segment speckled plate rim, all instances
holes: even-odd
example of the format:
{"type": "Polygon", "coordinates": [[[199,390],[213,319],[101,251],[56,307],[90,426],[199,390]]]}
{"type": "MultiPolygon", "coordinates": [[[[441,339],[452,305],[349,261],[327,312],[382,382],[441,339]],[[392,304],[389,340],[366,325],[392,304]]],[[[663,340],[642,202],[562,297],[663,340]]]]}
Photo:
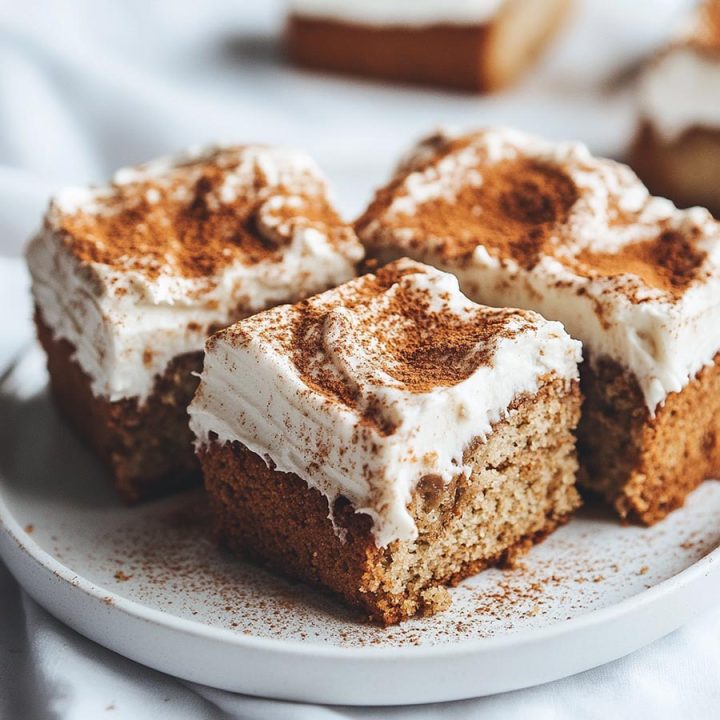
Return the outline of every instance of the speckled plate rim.
{"type": "Polygon", "coordinates": [[[26,591],[48,611],[85,636],[138,662],[181,678],[232,691],[291,700],[362,705],[423,703],[466,698],[526,687],[571,675],[623,656],[671,632],[693,616],[710,607],[720,596],[720,546],[676,575],[613,605],[538,629],[511,632],[505,635],[430,646],[406,647],[346,647],[246,635],[172,615],[128,599],[87,580],[44,550],[18,523],[2,491],[0,477],[0,555],[26,591]],[[186,659],[193,643],[208,644],[197,652],[200,668],[173,660],[167,647],[175,646],[186,659]],[[163,631],[159,648],[135,630],[151,626],[163,631]],[[234,673],[224,672],[221,666],[226,650],[239,665],[234,673]],[[287,682],[287,672],[297,671],[299,659],[303,666],[303,683],[287,682]],[[344,675],[355,678],[352,683],[342,683],[344,675]],[[248,662],[254,671],[247,676],[248,662]]]}

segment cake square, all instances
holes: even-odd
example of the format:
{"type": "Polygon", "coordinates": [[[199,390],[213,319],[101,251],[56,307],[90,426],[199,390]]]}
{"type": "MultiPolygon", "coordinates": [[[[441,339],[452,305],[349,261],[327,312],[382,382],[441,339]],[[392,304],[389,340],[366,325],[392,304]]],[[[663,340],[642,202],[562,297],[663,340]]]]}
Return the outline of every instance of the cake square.
{"type": "Polygon", "coordinates": [[[574,484],[577,466],[574,433],[580,407],[577,373],[580,347],[559,325],[528,311],[481,307],[463,296],[453,275],[404,259],[297,304],[277,307],[236,323],[208,340],[200,384],[189,411],[207,489],[222,537],[231,548],[288,575],[327,588],[384,625],[444,608],[450,599],[445,588],[488,566],[508,561],[562,523],[580,503],[574,484]]]}
{"type": "Polygon", "coordinates": [[[305,67],[354,74],[384,80],[423,84],[479,92],[495,91],[512,84],[530,67],[561,26],[571,6],[570,0],[448,0],[441,2],[430,0],[291,0],[286,31],[286,46],[292,62],[305,67]]]}
{"type": "Polygon", "coordinates": [[[653,58],[643,72],[639,90],[640,120],[629,162],[653,193],[668,197],[682,207],[697,205],[707,207],[720,219],[720,78],[720,0],[706,0],[697,6],[675,34],[673,41],[653,58]]]}
{"type": "Polygon", "coordinates": [[[578,434],[582,474],[580,484],[613,503],[621,517],[652,524],[683,503],[688,492],[705,479],[717,477],[720,466],[720,226],[705,209],[678,210],[669,200],[653,197],[628,167],[592,156],[583,144],[550,142],[509,129],[490,129],[468,134],[438,133],[416,146],[355,226],[371,255],[384,260],[406,254],[455,274],[468,297],[490,305],[528,308],[563,324],[570,334],[584,343],[580,385],[585,398],[578,434]]]}
{"type": "Polygon", "coordinates": [[[196,387],[205,339],[218,328],[277,303],[294,301],[352,278],[363,252],[353,231],[333,210],[325,181],[312,160],[296,150],[251,145],[204,148],[118,171],[108,186],[64,190],[51,201],[42,228],[27,249],[39,338],[47,353],[51,387],[58,406],[109,467],[119,494],[130,503],[201,481],[185,412],[196,387]]]}

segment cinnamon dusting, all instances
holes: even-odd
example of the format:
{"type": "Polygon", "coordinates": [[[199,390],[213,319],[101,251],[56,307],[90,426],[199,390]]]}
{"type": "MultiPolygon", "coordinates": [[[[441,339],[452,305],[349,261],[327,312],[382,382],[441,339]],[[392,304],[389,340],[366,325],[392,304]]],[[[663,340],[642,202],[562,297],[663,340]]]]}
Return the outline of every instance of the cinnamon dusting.
{"type": "Polygon", "coordinates": [[[296,226],[316,229],[332,244],[346,240],[351,232],[330,205],[323,181],[303,167],[283,168],[279,178],[269,179],[262,162],[246,154],[253,148],[235,147],[218,150],[206,156],[169,167],[162,173],[143,173],[142,165],[130,182],[116,182],[93,194],[91,205],[66,212],[57,204],[52,205],[48,218],[51,228],[60,234],[74,255],[82,261],[139,272],[152,279],[163,273],[191,278],[210,277],[223,267],[236,262],[248,265],[280,259],[284,247],[290,243],[296,226]]]}
{"type": "Polygon", "coordinates": [[[350,325],[328,346],[327,322],[336,305],[311,299],[296,306],[291,345],[293,360],[307,386],[333,400],[339,401],[354,409],[364,410],[365,418],[386,433],[392,432],[392,424],[383,417],[382,402],[366,389],[389,383],[407,392],[426,393],[436,388],[453,386],[465,380],[481,366],[492,363],[498,342],[532,326],[532,320],[522,310],[494,309],[474,305],[460,314],[449,309],[447,303],[438,305],[431,293],[410,283],[401,283],[402,276],[412,273],[427,273],[427,267],[405,260],[389,264],[373,275],[367,275],[346,286],[341,305],[351,312],[356,325],[350,325]],[[338,364],[337,357],[353,357],[351,372],[345,372],[338,364]]]}
{"type": "MultiPolygon", "coordinates": [[[[443,260],[455,260],[470,256],[478,245],[484,246],[492,254],[502,258],[511,258],[530,270],[549,247],[549,242],[557,226],[565,222],[578,197],[578,192],[572,180],[561,168],[531,159],[521,158],[504,161],[481,168],[481,182],[478,186],[468,183],[463,184],[452,199],[440,198],[424,202],[421,209],[413,215],[399,214],[396,221],[399,227],[410,229],[416,237],[433,239],[443,260]]],[[[397,183],[380,191],[375,201],[357,224],[360,233],[379,212],[388,207],[396,197],[397,183]]],[[[436,157],[435,163],[458,148],[453,148],[436,157]]]]}
{"type": "MultiPolygon", "coordinates": [[[[698,240],[717,230],[651,196],[629,168],[611,161],[593,158],[582,145],[553,144],[512,131],[487,129],[455,138],[438,134],[421,143],[401,166],[392,182],[377,192],[374,202],[355,224],[361,240],[382,258],[403,253],[450,268],[463,268],[480,248],[502,263],[511,260],[528,273],[544,258],[553,258],[577,275],[572,281],[547,270],[557,288],[580,281],[577,291],[590,294],[601,320],[608,293],[622,294],[634,302],[641,302],[640,287],[662,291],[671,301],[677,301],[692,283],[706,278],[706,253],[699,249],[698,240]],[[607,281],[597,290],[584,287],[583,278],[607,281]]],[[[509,266],[505,282],[520,282],[509,266]]]]}
{"type": "Polygon", "coordinates": [[[582,251],[570,263],[577,274],[592,276],[599,275],[611,277],[622,275],[636,275],[648,286],[670,294],[675,298],[680,297],[690,284],[698,278],[699,271],[706,257],[706,253],[693,245],[688,238],[675,231],[665,231],[653,239],[626,245],[618,253],[602,253],[582,251]]]}

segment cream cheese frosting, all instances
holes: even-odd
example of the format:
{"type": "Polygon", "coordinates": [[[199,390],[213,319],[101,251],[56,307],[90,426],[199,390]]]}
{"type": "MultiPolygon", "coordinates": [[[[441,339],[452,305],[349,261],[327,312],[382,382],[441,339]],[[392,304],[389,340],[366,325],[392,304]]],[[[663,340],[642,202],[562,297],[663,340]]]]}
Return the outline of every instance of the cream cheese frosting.
{"type": "Polygon", "coordinates": [[[118,171],[108,187],[67,189],[52,200],[42,229],[30,243],[27,254],[36,306],[56,337],[69,341],[75,347],[74,358],[91,380],[93,393],[113,401],[129,398],[146,399],[168,362],[178,355],[201,350],[208,334],[218,327],[279,302],[293,301],[352,278],[363,252],[352,230],[337,217],[328,202],[326,182],[310,157],[292,149],[255,146],[201,148],[118,171]]]}
{"type": "Polygon", "coordinates": [[[371,515],[377,546],[416,537],[417,531],[406,506],[418,481],[427,474],[439,475],[445,482],[466,471],[462,455],[472,441],[492,433],[494,424],[508,416],[514,401],[535,394],[548,377],[576,380],[581,345],[569,337],[558,322],[550,322],[529,311],[483,308],[461,294],[456,277],[405,259],[298,304],[274,308],[239,322],[209,339],[199,388],[189,409],[190,424],[199,445],[239,441],[277,470],[296,474],[328,498],[331,516],[335,499],[344,495],[358,512],[371,515]]]}
{"type": "Polygon", "coordinates": [[[564,324],[569,333],[582,341],[592,361],[608,356],[636,376],[651,415],[671,392],[680,391],[720,350],[720,225],[701,207],[680,212],[669,200],[652,197],[630,169],[615,162],[594,158],[583,144],[549,142],[520,132],[498,128],[467,134],[440,132],[422,142],[401,164],[394,180],[377,194],[376,199],[356,226],[360,237],[373,253],[386,259],[405,254],[456,274],[465,293],[475,300],[491,305],[529,308],[564,324]]]}
{"type": "Polygon", "coordinates": [[[434,0],[364,0],[357,2],[350,0],[290,0],[288,5],[290,12],[301,16],[371,25],[388,26],[392,25],[419,26],[438,24],[472,24],[486,22],[497,14],[505,0],[445,0],[441,3],[434,0]]]}

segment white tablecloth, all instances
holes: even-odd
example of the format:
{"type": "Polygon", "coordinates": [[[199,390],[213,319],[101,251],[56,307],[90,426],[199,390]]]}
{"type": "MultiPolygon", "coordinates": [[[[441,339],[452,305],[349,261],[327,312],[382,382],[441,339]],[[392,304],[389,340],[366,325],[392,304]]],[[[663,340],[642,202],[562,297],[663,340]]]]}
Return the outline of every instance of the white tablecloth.
{"type": "MultiPolygon", "coordinates": [[[[511,124],[554,137],[583,139],[599,152],[620,156],[632,132],[635,115],[631,67],[665,35],[683,0],[582,0],[570,26],[554,49],[519,88],[503,95],[484,99],[353,82],[290,70],[281,61],[276,37],[283,8],[269,0],[209,0],[203,3],[164,0],[115,3],[21,1],[0,7],[0,370],[31,335],[25,273],[16,256],[40,219],[48,194],[62,185],[101,180],[116,168],[191,144],[223,140],[279,142],[301,145],[313,153],[335,183],[341,207],[349,214],[357,212],[412,138],[439,124],[511,124]]],[[[606,718],[611,717],[718,718],[720,703],[720,607],[652,646],[602,668],[538,688],[483,699],[436,706],[390,709],[357,709],[318,707],[250,698],[185,684],[121,658],[68,630],[27,598],[0,564],[0,719],[187,718],[422,718],[442,715],[455,718],[606,718]]]]}

